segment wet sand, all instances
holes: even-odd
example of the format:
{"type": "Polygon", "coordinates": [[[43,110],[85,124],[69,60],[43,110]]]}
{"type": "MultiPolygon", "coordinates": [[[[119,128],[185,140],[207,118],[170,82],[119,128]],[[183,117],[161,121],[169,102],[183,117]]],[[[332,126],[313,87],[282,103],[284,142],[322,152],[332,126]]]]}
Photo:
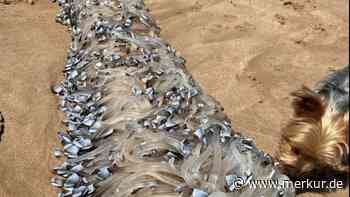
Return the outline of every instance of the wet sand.
{"type": "MultiPolygon", "coordinates": [[[[287,121],[291,114],[289,93],[304,84],[311,86],[332,70],[349,63],[348,9],[348,2],[332,1],[296,0],[292,1],[268,0],[264,1],[254,0],[146,0],[162,29],[162,36],[177,49],[179,53],[187,59],[187,66],[205,90],[222,104],[237,130],[255,139],[258,146],[271,154],[277,144],[280,128],[287,121]]],[[[33,6],[20,3],[13,5],[0,5],[0,109],[6,118],[6,131],[0,146],[0,197],[30,197],[35,196],[52,197],[57,195],[48,183],[52,165],[57,161],[51,156],[52,148],[58,146],[56,134],[60,127],[60,120],[56,99],[49,90],[50,85],[60,81],[70,39],[65,27],[55,23],[54,17],[57,12],[56,6],[43,0],[33,6]]],[[[348,197],[348,190],[327,195],[331,197],[348,197]]],[[[308,194],[302,196],[320,196],[308,194]]]]}

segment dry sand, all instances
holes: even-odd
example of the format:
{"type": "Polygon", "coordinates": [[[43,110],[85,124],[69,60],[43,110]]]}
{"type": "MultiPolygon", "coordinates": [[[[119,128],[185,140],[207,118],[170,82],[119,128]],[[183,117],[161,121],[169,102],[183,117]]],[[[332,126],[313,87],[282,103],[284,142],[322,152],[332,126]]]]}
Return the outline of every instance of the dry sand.
{"type": "Polygon", "coordinates": [[[4,6],[0,4],[0,98],[0,108],[5,118],[5,133],[0,144],[0,197],[53,197],[58,195],[48,183],[51,175],[50,170],[55,160],[51,155],[52,150],[54,145],[58,145],[56,134],[60,127],[59,120],[58,106],[56,98],[50,91],[50,85],[58,82],[65,63],[67,48],[70,40],[65,27],[55,23],[54,17],[57,10],[56,5],[44,1],[34,6],[22,4],[4,6]]]}
{"type": "MultiPolygon", "coordinates": [[[[349,16],[348,1],[336,1],[296,0],[290,1],[265,0],[146,0],[163,30],[161,35],[172,44],[188,61],[187,66],[206,91],[221,102],[237,130],[255,138],[258,146],[271,154],[277,143],[280,128],[291,115],[289,92],[298,88],[302,84],[312,85],[332,70],[349,63],[349,49],[348,40],[349,16]]],[[[56,196],[55,192],[48,184],[50,169],[55,161],[50,154],[53,147],[57,146],[56,133],[60,128],[56,99],[49,91],[49,86],[59,81],[63,67],[70,38],[64,27],[55,23],[54,19],[57,9],[54,5],[42,1],[33,6],[21,4],[7,6],[0,4],[0,109],[6,117],[6,132],[0,145],[0,197],[51,197],[56,196]]],[[[348,190],[326,195],[330,197],[348,197],[348,190]]],[[[307,194],[302,196],[320,196],[307,194]]]]}

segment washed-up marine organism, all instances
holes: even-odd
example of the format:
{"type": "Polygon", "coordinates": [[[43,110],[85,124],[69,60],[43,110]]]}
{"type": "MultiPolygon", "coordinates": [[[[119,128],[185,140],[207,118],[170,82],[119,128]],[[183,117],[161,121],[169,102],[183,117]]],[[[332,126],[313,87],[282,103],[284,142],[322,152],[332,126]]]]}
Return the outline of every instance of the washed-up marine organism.
{"type": "Polygon", "coordinates": [[[67,131],[57,133],[62,146],[53,150],[56,157],[66,156],[64,163],[54,168],[56,175],[51,181],[52,185],[61,188],[60,196],[156,197],[191,197],[255,197],[259,196],[280,197],[291,197],[295,195],[292,188],[250,188],[248,183],[238,188],[234,186],[234,177],[242,177],[246,180],[265,179],[283,182],[289,179],[278,171],[272,158],[256,148],[252,140],[243,136],[233,129],[220,104],[203,92],[201,88],[185,68],[185,60],[176,54],[176,50],[159,37],[160,30],[146,8],[142,0],[85,0],[58,0],[61,10],[57,17],[57,21],[67,26],[73,35],[67,63],[64,69],[65,80],[52,89],[60,98],[59,108],[66,114],[64,122],[67,131]]]}

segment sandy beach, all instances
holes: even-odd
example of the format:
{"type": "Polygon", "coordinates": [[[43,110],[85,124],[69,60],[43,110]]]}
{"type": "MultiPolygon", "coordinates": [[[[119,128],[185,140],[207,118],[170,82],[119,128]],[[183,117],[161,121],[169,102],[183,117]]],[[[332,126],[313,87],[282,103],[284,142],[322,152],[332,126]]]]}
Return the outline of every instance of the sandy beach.
{"type": "MultiPolygon", "coordinates": [[[[222,104],[237,130],[255,139],[258,147],[269,153],[273,154],[277,144],[280,130],[291,115],[289,93],[304,84],[311,86],[333,70],[349,63],[349,13],[347,1],[281,0],[146,0],[146,2],[162,29],[162,37],[170,43],[187,61],[187,67],[206,92],[213,96],[222,104]]],[[[6,129],[0,145],[0,197],[55,197],[57,192],[49,185],[50,170],[57,161],[51,154],[54,147],[59,145],[56,134],[61,127],[57,99],[50,91],[50,85],[58,83],[61,79],[70,39],[65,27],[54,22],[58,9],[56,5],[45,1],[39,1],[33,6],[22,3],[7,5],[0,4],[0,109],[6,120],[6,129]]],[[[324,195],[330,197],[346,197],[349,189],[324,195]]],[[[305,194],[301,196],[322,196],[319,194],[305,194]]]]}
{"type": "Polygon", "coordinates": [[[56,97],[50,92],[50,85],[57,83],[62,76],[62,72],[65,62],[70,39],[65,27],[55,23],[55,15],[58,10],[56,5],[44,1],[32,6],[22,3],[14,5],[0,5],[0,93],[0,109],[5,118],[5,131],[0,144],[0,197],[52,197],[57,195],[53,188],[48,184],[51,176],[50,170],[57,161],[52,155],[53,146],[59,146],[56,135],[61,127],[57,101],[56,97]]]}

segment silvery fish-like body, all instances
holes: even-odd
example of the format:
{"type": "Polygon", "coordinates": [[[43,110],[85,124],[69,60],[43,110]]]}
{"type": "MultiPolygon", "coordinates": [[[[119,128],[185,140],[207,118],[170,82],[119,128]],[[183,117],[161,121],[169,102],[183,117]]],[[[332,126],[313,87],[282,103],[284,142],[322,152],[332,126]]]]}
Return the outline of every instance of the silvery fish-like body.
{"type": "Polygon", "coordinates": [[[248,182],[257,179],[268,179],[284,181],[289,179],[279,173],[271,157],[256,148],[253,141],[234,131],[220,104],[204,93],[198,84],[186,70],[184,59],[176,55],[176,50],[159,37],[160,30],[146,8],[142,0],[99,1],[93,0],[58,0],[61,10],[57,17],[57,21],[67,26],[71,31],[73,39],[64,73],[66,79],[52,90],[60,97],[60,108],[66,115],[65,125],[68,131],[57,133],[67,160],[61,165],[53,169],[58,176],[51,181],[54,186],[62,188],[61,196],[137,197],[166,196],[199,197],[247,197],[268,196],[291,197],[295,196],[293,188],[249,188],[248,182]],[[241,187],[235,187],[235,179],[241,179],[247,182],[241,187]]]}
{"type": "Polygon", "coordinates": [[[194,189],[192,195],[192,197],[208,197],[208,193],[204,191],[196,189],[194,189]]]}
{"type": "Polygon", "coordinates": [[[63,178],[55,177],[51,179],[51,184],[56,187],[63,187],[64,183],[65,182],[63,178]]]}
{"type": "Polygon", "coordinates": [[[63,151],[60,149],[55,149],[54,151],[54,155],[55,157],[59,157],[63,156],[63,151]]]}

